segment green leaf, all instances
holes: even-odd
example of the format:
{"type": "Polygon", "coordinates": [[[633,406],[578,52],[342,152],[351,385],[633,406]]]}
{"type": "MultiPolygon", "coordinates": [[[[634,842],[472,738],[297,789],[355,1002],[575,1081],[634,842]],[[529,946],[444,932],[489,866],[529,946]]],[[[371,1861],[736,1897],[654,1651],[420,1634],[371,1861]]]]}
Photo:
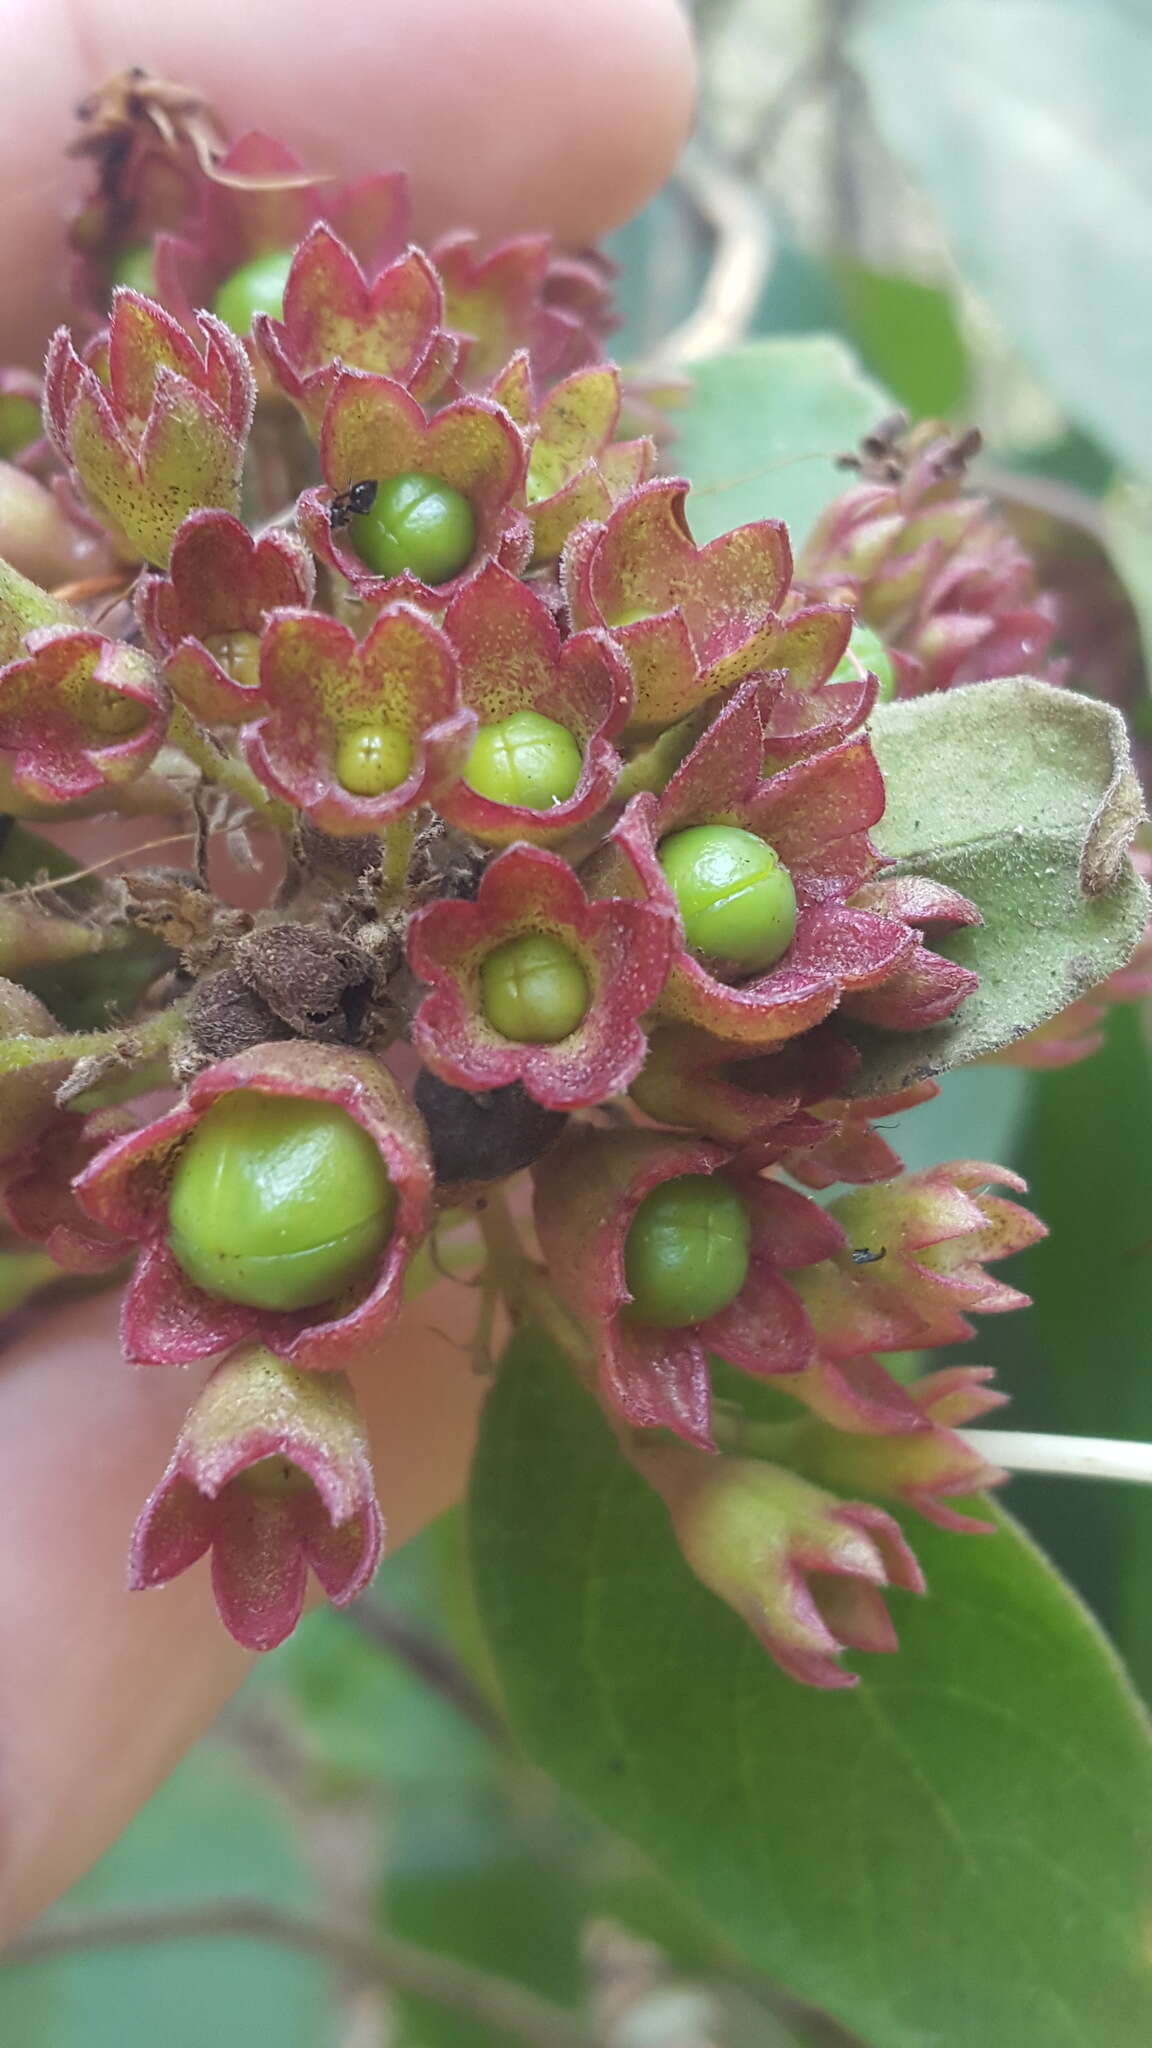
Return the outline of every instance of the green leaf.
{"type": "Polygon", "coordinates": [[[782,519],[789,528],[795,550],[825,505],[845,488],[847,478],[835,468],[835,456],[848,450],[892,408],[890,397],[863,376],[850,350],[830,336],[755,341],[709,359],[694,369],[692,398],[675,418],[676,436],[669,460],[693,483],[687,510],[694,535],[702,543],[737,525],[768,517],[782,519]]]}
{"type": "Polygon", "coordinates": [[[870,721],[875,751],[886,780],[887,807],[874,839],[901,872],[923,873],[969,896],[983,913],[984,925],[954,934],[939,949],[980,975],[980,985],[948,1023],[910,1034],[858,1031],[865,1063],[853,1086],[862,1094],[881,1093],[998,1050],[1048,1020],[1129,960],[1148,916],[1148,896],[1125,854],[1143,810],[1122,718],[1111,706],[1025,678],[1014,678],[881,706],[870,721]]]}
{"type": "Polygon", "coordinates": [[[962,409],[968,397],[969,375],[967,353],[948,293],[940,288],[906,276],[874,270],[849,258],[840,258],[831,266],[841,302],[841,317],[867,368],[914,417],[951,416],[962,409]]]}
{"type": "Polygon", "coordinates": [[[880,129],[936,204],[960,260],[1025,353],[1074,414],[1136,468],[1146,468],[1152,443],[1152,384],[1147,371],[1147,336],[1152,325],[1152,168],[1148,152],[1148,110],[1152,100],[1152,28],[1146,7],[1117,0],[865,0],[850,47],[866,79],[880,129]]]}
{"type": "MultiPolygon", "coordinates": [[[[1052,1234],[1012,1262],[1011,1281],[1034,1297],[1031,1312],[990,1320],[980,1332],[980,1357],[994,1363],[1014,1401],[1008,1419],[1019,1428],[1152,1440],[1152,1068],[1144,1020],[1134,1004],[1110,1012],[1104,1050],[1070,1069],[1031,1075],[1025,1124],[1012,1161],[1029,1180],[1029,1204],[1042,1216],[1052,1234]]],[[[1152,1695],[1152,1492],[1142,1487],[1023,1477],[1013,1484],[1023,1516],[1053,1551],[1112,1632],[1147,1695],[1152,1695]]]]}
{"type": "Polygon", "coordinates": [[[692,1580],[674,1547],[663,1508],[623,1462],[598,1411],[549,1351],[527,1336],[516,1342],[486,1410],[472,1493],[473,1558],[480,1605],[515,1721],[531,1755],[652,1858],[757,1966],[861,2032],[874,2048],[1143,2047],[1152,2035],[1152,1762],[1146,1726],[1114,1658],[1093,1624],[1039,1554],[1008,1523],[992,1538],[959,1537],[916,1525],[913,1538],[930,1582],[926,1600],[892,1597],[903,1649],[894,1659],[861,1659],[865,1678],[853,1694],[820,1695],[785,1680],[731,1613],[692,1580]]]}

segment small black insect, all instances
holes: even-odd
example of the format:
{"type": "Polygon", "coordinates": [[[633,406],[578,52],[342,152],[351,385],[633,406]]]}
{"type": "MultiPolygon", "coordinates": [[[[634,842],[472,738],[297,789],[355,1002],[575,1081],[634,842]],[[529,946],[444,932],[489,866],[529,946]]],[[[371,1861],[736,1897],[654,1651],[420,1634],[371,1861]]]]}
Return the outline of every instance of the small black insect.
{"type": "Polygon", "coordinates": [[[346,527],[354,516],[364,515],[372,509],[378,489],[378,481],[369,479],[355,483],[333,498],[329,512],[330,531],[336,532],[346,527]]]}
{"type": "Polygon", "coordinates": [[[856,1248],[851,1251],[851,1260],[854,1265],[869,1265],[880,1261],[886,1256],[886,1248],[882,1246],[879,1250],[873,1251],[866,1248],[856,1248]]]}

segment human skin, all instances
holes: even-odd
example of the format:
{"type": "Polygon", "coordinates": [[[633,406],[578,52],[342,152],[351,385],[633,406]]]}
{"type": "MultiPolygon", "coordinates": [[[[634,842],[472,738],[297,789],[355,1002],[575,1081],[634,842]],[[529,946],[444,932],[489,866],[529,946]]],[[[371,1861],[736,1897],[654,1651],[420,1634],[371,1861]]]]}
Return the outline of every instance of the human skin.
{"type": "MultiPolygon", "coordinates": [[[[322,18],[296,0],[208,0],[170,11],[149,0],[5,0],[6,112],[0,135],[1,361],[36,363],[61,305],[61,275],[43,255],[60,246],[63,146],[73,132],[74,104],[107,76],[132,64],[203,89],[232,131],[256,124],[290,142],[307,162],[343,174],[401,165],[413,179],[419,232],[466,224],[489,234],[545,228],[573,246],[596,238],[639,206],[667,175],[690,121],[693,75],[686,22],[675,0],[409,0],[349,0],[322,18]]],[[[163,1468],[202,1371],[131,1370],[120,1361],[114,1299],[105,1295],[74,1304],[0,1354],[0,1941],[8,1939],[66,1888],[112,1840],[242,1679],[249,1662],[218,1623],[204,1566],[157,1594],[127,1594],[124,1557],[134,1517],[163,1468]]],[[[401,1318],[384,1358],[356,1382],[371,1430],[382,1502],[393,1548],[461,1493],[482,1389],[465,1356],[473,1300],[463,1288],[439,1285],[401,1318]]]]}

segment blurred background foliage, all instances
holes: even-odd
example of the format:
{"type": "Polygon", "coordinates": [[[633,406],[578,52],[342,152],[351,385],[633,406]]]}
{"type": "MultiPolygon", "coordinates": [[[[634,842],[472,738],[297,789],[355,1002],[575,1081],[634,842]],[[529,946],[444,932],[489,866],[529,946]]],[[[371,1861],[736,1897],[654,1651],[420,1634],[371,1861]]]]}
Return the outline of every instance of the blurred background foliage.
{"type": "MultiPolygon", "coordinates": [[[[868,425],[873,396],[845,350],[907,411],[980,424],[986,447],[977,474],[1020,521],[1050,580],[1081,594],[1071,680],[1126,706],[1138,737],[1152,738],[1145,651],[1152,643],[1152,129],[1152,15],[1138,0],[698,0],[703,86],[699,133],[674,184],[615,239],[623,320],[617,351],[629,365],[690,369],[720,350],[788,337],[832,337],[795,355],[777,420],[768,402],[751,418],[734,368],[713,392],[706,433],[689,405],[675,460],[703,481],[692,511],[700,537],[756,515],[786,516],[799,534],[839,484],[830,458],[868,425]]],[[[499,1722],[468,1590],[458,1516],[389,1561],[359,1612],[317,1615],[255,1672],[234,1706],[67,1902],[76,1913],[244,1899],[269,1908],[273,1940],[202,1938],[57,1956],[0,1971],[0,2039],[7,2048],[386,2048],[505,2048],[507,2034],[430,2000],[394,1995],[343,1960],[304,1953],[296,1938],[302,1920],[391,1933],[582,2010],[611,2048],[832,2048],[850,2037],[770,1989],[643,1862],[518,1759],[499,1722]]],[[[1017,1261],[1012,1277],[1035,1296],[1033,1312],[992,1321],[962,1354],[997,1365],[1021,1427],[1152,1438],[1152,1082],[1145,1015],[1115,1010],[1102,1051],[1083,1065],[1036,1075],[994,1065],[949,1077],[937,1101],[905,1118],[893,1140],[912,1167],[965,1155],[1018,1166],[1053,1236],[1017,1261]]],[[[1088,1598],[1145,1689],[1152,1688],[1152,1496],[1138,1489],[1028,1478],[1010,1486],[1008,1501],[1088,1598]]]]}

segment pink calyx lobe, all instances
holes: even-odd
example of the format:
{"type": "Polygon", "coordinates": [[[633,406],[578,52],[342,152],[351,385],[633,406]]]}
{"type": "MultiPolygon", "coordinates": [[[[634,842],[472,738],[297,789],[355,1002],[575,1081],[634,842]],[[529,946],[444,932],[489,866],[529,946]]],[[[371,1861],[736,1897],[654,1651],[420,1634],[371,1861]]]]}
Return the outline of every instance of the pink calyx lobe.
{"type": "Polygon", "coordinates": [[[589,1107],[626,1088],[642,1063],[647,1045],[640,1020],[659,996],[674,939],[672,919],[658,907],[619,899],[591,903],[570,867],[557,854],[519,843],[499,855],[485,870],[475,900],[441,900],[416,913],[408,930],[408,959],[414,973],[431,987],[412,1019],[412,1043],[430,1068],[455,1087],[485,1090],[520,1081],[535,1101],[556,1110],[589,1107]],[[499,944],[538,931],[554,936],[584,971],[589,989],[588,1008],[576,1029],[557,1044],[517,1044],[495,1032],[484,1015],[481,978],[484,961],[499,944]]]}
{"type": "Polygon", "coordinates": [[[309,1568],[333,1604],[345,1605],[368,1583],[381,1553],[383,1533],[365,1433],[347,1380],[340,1373],[309,1374],[254,1346],[235,1352],[218,1367],[189,1412],[169,1466],[138,1518],[130,1550],[129,1583],[136,1590],[167,1584],[211,1549],[213,1585],[221,1617],[236,1640],[251,1650],[269,1651],[293,1631],[302,1611],[309,1568]]]}

